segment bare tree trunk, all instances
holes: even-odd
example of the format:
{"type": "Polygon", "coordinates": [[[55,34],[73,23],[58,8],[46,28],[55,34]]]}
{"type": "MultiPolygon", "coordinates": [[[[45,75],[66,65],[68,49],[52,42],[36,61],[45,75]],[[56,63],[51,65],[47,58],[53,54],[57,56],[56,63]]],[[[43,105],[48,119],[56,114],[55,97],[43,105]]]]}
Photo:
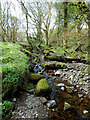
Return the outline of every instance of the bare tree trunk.
{"type": "Polygon", "coordinates": [[[88,40],[90,40],[90,13],[89,11],[87,15],[88,21],[88,40]]]}
{"type": "Polygon", "coordinates": [[[28,15],[26,11],[26,37],[29,44],[28,33],[28,15]]]}
{"type": "MultiPolygon", "coordinates": [[[[90,49],[90,13],[89,11],[87,15],[88,21],[88,46],[90,49]]],[[[88,49],[88,55],[90,55],[90,51],[88,49]]]]}
{"type": "MultiPolygon", "coordinates": [[[[64,31],[66,34],[68,24],[67,21],[67,10],[68,12],[67,4],[68,4],[67,0],[66,1],[65,3],[64,1],[64,31]]],[[[64,48],[68,47],[67,46],[67,40],[65,40],[65,43],[64,48]]]]}
{"type": "Polygon", "coordinates": [[[46,30],[46,45],[48,45],[48,30],[46,30]]]}

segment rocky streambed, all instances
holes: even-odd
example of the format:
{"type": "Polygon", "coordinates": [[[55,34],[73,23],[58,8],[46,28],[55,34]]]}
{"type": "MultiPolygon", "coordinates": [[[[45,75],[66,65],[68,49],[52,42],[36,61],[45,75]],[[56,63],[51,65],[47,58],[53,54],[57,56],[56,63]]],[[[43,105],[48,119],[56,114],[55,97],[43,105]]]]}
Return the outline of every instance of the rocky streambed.
{"type": "Polygon", "coordinates": [[[33,69],[35,70],[35,74],[39,73],[44,75],[44,76],[48,81],[49,84],[52,89],[52,91],[50,95],[47,92],[45,97],[40,96],[36,96],[34,93],[36,85],[31,91],[25,91],[20,93],[19,96],[13,99],[15,103],[15,109],[12,113],[12,115],[11,119],[27,119],[27,118],[32,120],[33,119],[41,119],[41,118],[45,120],[71,120],[88,120],[90,119],[89,112],[89,99],[90,101],[89,86],[90,76],[88,72],[88,68],[89,66],[87,64],[79,63],[72,62],[72,63],[54,62],[50,61],[46,62],[48,61],[44,62],[44,65],[36,64],[33,69]],[[44,67],[45,69],[42,68],[44,67]]]}

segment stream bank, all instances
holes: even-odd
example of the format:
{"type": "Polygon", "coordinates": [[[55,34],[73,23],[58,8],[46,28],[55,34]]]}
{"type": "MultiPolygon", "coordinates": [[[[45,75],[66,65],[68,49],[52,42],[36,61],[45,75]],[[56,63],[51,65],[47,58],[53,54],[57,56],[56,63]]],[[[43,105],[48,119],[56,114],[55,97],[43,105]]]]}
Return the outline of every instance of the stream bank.
{"type": "MultiPolygon", "coordinates": [[[[23,92],[19,96],[15,102],[16,105],[15,110],[16,111],[13,111],[11,119],[18,119],[22,118],[27,119],[25,118],[34,119],[42,119],[40,118],[47,120],[64,120],[68,119],[75,120],[88,120],[90,116],[89,115],[89,108],[88,104],[90,99],[89,90],[89,81],[90,75],[87,73],[88,65],[81,63],[74,63],[76,62],[71,63],[67,63],[59,62],[59,64],[63,64],[67,66],[67,68],[62,68],[52,69],[48,67],[48,69],[44,70],[40,63],[37,63],[34,68],[35,74],[38,73],[40,73],[44,75],[44,76],[48,81],[52,89],[52,92],[49,97],[38,97],[34,95],[34,92],[35,88],[33,89],[31,93],[23,92]],[[50,106],[47,105],[49,104],[46,104],[50,102],[50,100],[52,100],[50,104],[52,105],[50,106]]],[[[48,63],[46,62],[50,63],[48,62],[52,63],[52,61],[47,61],[43,63],[46,64],[48,63]]],[[[42,56],[38,57],[41,58],[41,57],[42,56]]],[[[47,94],[48,96],[48,93],[47,94]]]]}

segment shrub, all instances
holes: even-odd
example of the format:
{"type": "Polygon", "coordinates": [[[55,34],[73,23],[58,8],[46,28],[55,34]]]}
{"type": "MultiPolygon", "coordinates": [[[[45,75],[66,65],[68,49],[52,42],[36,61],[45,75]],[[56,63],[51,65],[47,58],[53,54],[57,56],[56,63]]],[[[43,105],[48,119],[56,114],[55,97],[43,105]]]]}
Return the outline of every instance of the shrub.
{"type": "Polygon", "coordinates": [[[2,117],[6,120],[8,120],[10,118],[12,111],[14,107],[14,103],[6,100],[2,103],[2,117]]]}

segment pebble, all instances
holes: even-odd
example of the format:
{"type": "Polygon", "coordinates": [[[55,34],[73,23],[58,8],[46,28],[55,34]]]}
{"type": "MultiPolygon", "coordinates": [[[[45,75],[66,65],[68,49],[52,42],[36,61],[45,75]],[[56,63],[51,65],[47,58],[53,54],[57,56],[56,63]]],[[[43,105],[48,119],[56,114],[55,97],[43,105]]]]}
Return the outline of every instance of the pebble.
{"type": "Polygon", "coordinates": [[[67,88],[67,92],[70,93],[72,93],[74,89],[74,87],[65,87],[67,88]]]}
{"type": "Polygon", "coordinates": [[[86,114],[89,112],[86,110],[84,110],[83,113],[86,114]]]}
{"type": "Polygon", "coordinates": [[[49,107],[50,108],[55,106],[56,104],[55,100],[50,100],[49,102],[48,100],[47,107],[49,107]]]}
{"type": "Polygon", "coordinates": [[[34,117],[37,113],[37,112],[36,110],[33,114],[34,117]]]}
{"type": "Polygon", "coordinates": [[[69,103],[65,102],[64,105],[64,111],[70,109],[71,107],[71,105],[69,103]]]}
{"type": "Polygon", "coordinates": [[[83,94],[78,94],[79,98],[83,97],[83,94]]]}
{"type": "Polygon", "coordinates": [[[61,89],[63,92],[65,88],[63,87],[61,87],[61,89]]]}
{"type": "Polygon", "coordinates": [[[61,83],[57,84],[57,87],[64,87],[65,86],[64,83],[61,83]]]}
{"type": "Polygon", "coordinates": [[[17,101],[16,98],[13,98],[12,101],[15,102],[17,101]]]}
{"type": "Polygon", "coordinates": [[[60,75],[61,73],[61,71],[57,70],[55,73],[55,75],[60,75]]]}

